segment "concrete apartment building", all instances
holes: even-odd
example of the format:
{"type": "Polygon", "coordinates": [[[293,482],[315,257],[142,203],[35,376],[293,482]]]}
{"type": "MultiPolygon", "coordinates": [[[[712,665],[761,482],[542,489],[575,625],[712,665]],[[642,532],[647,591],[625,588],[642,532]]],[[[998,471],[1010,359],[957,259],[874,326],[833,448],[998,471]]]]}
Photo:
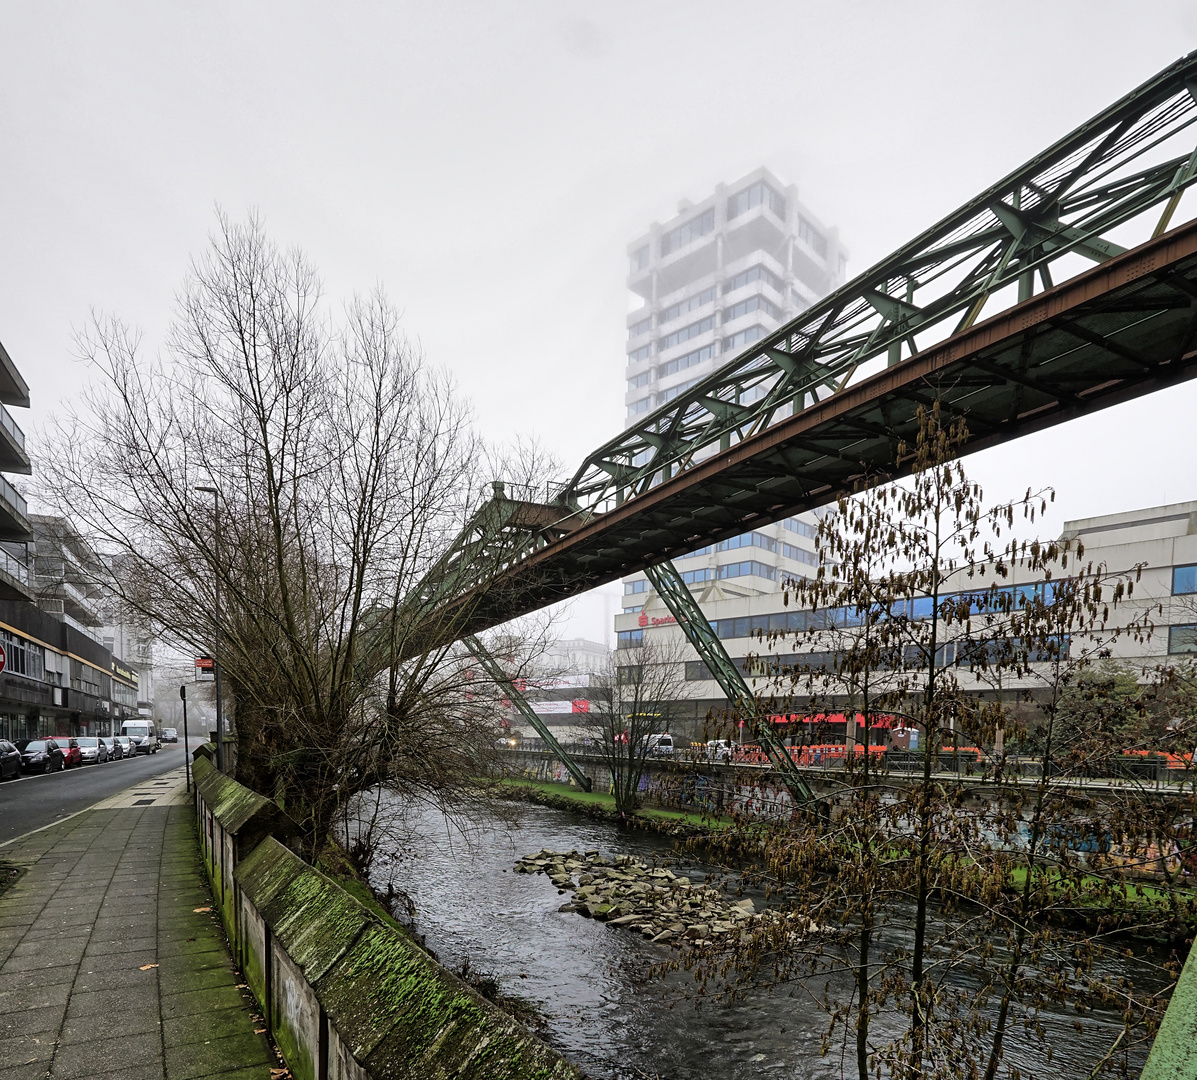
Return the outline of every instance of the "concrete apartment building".
{"type": "MultiPolygon", "coordinates": [[[[0,475],[0,739],[16,740],[50,734],[92,734],[119,731],[121,720],[138,714],[140,674],[103,642],[103,616],[97,584],[100,562],[71,524],[64,519],[31,515],[24,499],[6,478],[0,475]]],[[[23,433],[6,407],[29,407],[29,388],[5,349],[0,344],[0,473],[32,473],[23,433]]]]}
{"type": "MultiPolygon", "coordinates": [[[[1153,611],[1154,630],[1149,640],[1141,642],[1128,635],[1113,641],[1112,655],[1142,673],[1166,664],[1197,662],[1197,500],[1065,522],[1062,537],[1084,544],[1084,562],[1104,565],[1109,572],[1133,574],[1138,566],[1143,568],[1132,599],[1114,610],[1110,625],[1124,625],[1145,611],[1153,611]]],[[[766,655],[791,664],[795,655],[821,648],[817,641],[795,644],[794,633],[805,628],[807,613],[782,603],[781,590],[749,596],[713,599],[704,604],[704,610],[731,657],[749,671],[748,657],[766,655]],[[782,642],[770,645],[753,636],[759,631],[786,633],[782,642]]],[[[686,650],[685,695],[680,707],[681,722],[676,725],[684,736],[699,737],[707,711],[726,709],[727,701],[658,598],[650,596],[642,611],[617,616],[617,653],[652,639],[675,642],[686,650]]],[[[1016,565],[1003,587],[1035,586],[1039,579],[1016,565]]],[[[784,691],[784,685],[760,676],[749,679],[759,696],[784,691]]],[[[1035,689],[1035,678],[1005,681],[1006,690],[1035,689]]],[[[975,592],[978,584],[961,580],[960,591],[975,592]]],[[[971,689],[991,692],[992,686],[973,680],[971,689]]],[[[916,599],[913,617],[925,617],[916,599]]],[[[951,647],[945,645],[945,660],[953,662],[951,647]]],[[[970,686],[968,673],[961,673],[966,686],[970,686]]]]}
{"type": "MultiPolygon", "coordinates": [[[[827,226],[799,200],[797,186],[784,184],[766,168],[759,168],[731,184],[718,184],[712,194],[696,204],[683,199],[676,216],[664,223],[655,223],[627,246],[630,263],[627,286],[639,305],[627,316],[625,426],[631,426],[687,389],[843,283],[848,258],[835,228],[827,226]]],[[[703,603],[772,593],[783,579],[808,573],[813,563],[814,515],[802,515],[691,553],[674,562],[703,603]]],[[[642,573],[625,579],[624,614],[640,612],[650,598],[652,589],[642,573]]]]}

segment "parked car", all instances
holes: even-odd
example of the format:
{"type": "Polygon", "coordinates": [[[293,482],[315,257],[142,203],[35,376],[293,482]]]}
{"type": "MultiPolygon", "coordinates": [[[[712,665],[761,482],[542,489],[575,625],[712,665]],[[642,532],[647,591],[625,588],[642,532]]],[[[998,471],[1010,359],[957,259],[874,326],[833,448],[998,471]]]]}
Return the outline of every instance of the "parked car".
{"type": "Polygon", "coordinates": [[[21,740],[16,744],[21,754],[21,771],[47,773],[62,770],[64,766],[65,753],[54,739],[21,740]]]}
{"type": "Polygon", "coordinates": [[[136,753],[142,753],[149,754],[157,752],[160,747],[157,731],[153,721],[127,721],[122,724],[122,734],[129,737],[136,753]]]}
{"type": "Polygon", "coordinates": [[[161,732],[160,741],[164,743],[179,743],[177,729],[170,727],[165,727],[161,732]]]}
{"type": "Polygon", "coordinates": [[[120,752],[117,757],[124,758],[130,758],[136,755],[136,749],[130,737],[126,735],[114,736],[114,742],[118,745],[120,752]]]}
{"type": "Polygon", "coordinates": [[[14,744],[6,740],[0,740],[0,781],[9,776],[19,776],[21,769],[21,753],[14,744]]]}
{"type": "Polygon", "coordinates": [[[104,762],[108,759],[108,752],[103,740],[97,737],[81,737],[71,741],[77,743],[80,753],[82,764],[96,764],[104,762]]]}
{"type": "Polygon", "coordinates": [[[107,754],[107,760],[115,760],[123,757],[123,749],[118,741],[111,735],[106,737],[99,737],[99,741],[104,744],[107,754]]]}
{"type": "Polygon", "coordinates": [[[82,756],[77,738],[60,735],[54,738],[64,755],[64,768],[70,768],[82,764],[82,756]]]}

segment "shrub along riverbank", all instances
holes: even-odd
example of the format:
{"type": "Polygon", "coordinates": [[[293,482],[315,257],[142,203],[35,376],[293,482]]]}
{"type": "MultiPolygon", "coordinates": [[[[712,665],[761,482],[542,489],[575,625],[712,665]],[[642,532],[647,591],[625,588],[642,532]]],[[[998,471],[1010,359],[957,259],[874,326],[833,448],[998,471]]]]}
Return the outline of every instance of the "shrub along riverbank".
{"type": "MultiPolygon", "coordinates": [[[[1088,925],[1100,914],[1105,929],[1115,929],[1129,937],[1156,942],[1190,937],[1197,928],[1197,892],[1189,887],[1171,890],[1148,882],[1127,882],[1119,904],[1111,906],[1108,899],[1100,902],[1068,885],[1061,885],[1061,896],[1052,916],[1053,920],[1088,925]],[[1161,933],[1160,924],[1173,925],[1174,933],[1161,933]]],[[[483,780],[479,783],[496,797],[533,803],[575,813],[630,828],[640,828],[685,839],[701,847],[705,838],[724,833],[735,825],[731,818],[646,807],[626,816],[616,811],[614,796],[599,792],[586,792],[567,784],[507,778],[500,780],[483,780]]],[[[1025,881],[1026,868],[1016,867],[1011,870],[1010,891],[1020,891],[1025,881]]],[[[744,833],[741,850],[748,861],[752,857],[751,831],[744,833]]],[[[1102,879],[1092,877],[1094,888],[1102,879]]]]}

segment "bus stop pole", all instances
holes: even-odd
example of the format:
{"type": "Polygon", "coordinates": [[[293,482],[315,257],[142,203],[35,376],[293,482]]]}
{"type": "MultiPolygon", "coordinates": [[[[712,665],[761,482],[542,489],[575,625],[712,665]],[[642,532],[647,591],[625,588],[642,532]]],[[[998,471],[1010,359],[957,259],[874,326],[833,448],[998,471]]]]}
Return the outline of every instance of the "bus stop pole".
{"type": "Polygon", "coordinates": [[[188,732],[186,690],[185,685],[180,685],[179,694],[182,702],[184,737],[185,775],[187,793],[191,793],[189,737],[188,732]]]}

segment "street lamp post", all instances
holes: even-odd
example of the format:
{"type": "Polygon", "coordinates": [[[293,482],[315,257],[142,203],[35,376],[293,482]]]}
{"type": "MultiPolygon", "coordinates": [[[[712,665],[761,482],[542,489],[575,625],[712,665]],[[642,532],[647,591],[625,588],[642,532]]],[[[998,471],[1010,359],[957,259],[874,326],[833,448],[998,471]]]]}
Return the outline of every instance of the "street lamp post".
{"type": "Polygon", "coordinates": [[[215,624],[215,642],[213,654],[215,685],[217,724],[217,736],[216,745],[218,770],[224,773],[224,733],[222,699],[221,656],[221,618],[219,582],[221,570],[220,535],[220,494],[217,488],[209,486],[196,486],[195,491],[213,494],[214,503],[215,526],[214,533],[216,569],[214,576],[215,624]]]}

